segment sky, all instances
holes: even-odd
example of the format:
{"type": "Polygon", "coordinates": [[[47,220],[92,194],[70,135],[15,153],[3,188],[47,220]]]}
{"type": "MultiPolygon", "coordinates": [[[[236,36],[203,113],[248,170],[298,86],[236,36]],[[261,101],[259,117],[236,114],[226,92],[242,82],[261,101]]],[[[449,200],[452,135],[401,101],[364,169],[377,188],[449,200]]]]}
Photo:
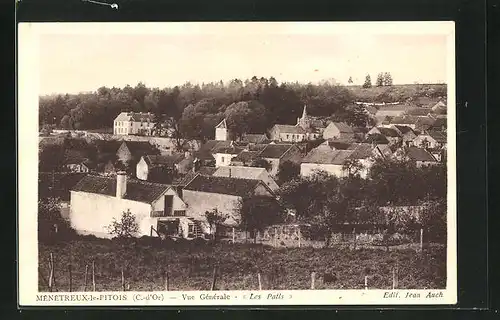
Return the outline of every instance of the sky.
{"type": "Polygon", "coordinates": [[[323,80],[332,80],[345,85],[351,76],[355,84],[362,84],[367,73],[374,83],[378,72],[390,72],[395,84],[428,83],[445,83],[447,79],[447,33],[422,31],[398,32],[396,27],[377,30],[369,27],[362,30],[332,26],[325,28],[306,26],[296,23],[292,27],[275,24],[235,23],[198,24],[183,28],[171,23],[164,23],[161,27],[138,32],[134,29],[81,26],[73,29],[59,25],[39,34],[39,56],[40,94],[63,93],[75,93],[85,91],[93,91],[102,86],[113,87],[135,86],[140,81],[151,87],[163,87],[181,85],[188,81],[194,84],[206,82],[229,81],[235,78],[248,79],[253,76],[269,78],[273,76],[280,82],[316,83],[323,80]]]}

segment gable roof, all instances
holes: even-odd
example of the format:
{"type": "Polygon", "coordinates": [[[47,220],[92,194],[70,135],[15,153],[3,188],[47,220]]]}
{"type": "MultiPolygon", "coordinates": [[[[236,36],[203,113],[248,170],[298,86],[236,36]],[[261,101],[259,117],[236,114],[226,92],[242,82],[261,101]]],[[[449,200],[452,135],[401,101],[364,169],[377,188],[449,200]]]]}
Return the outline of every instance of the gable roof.
{"type": "Polygon", "coordinates": [[[353,150],[330,150],[323,148],[315,148],[308,153],[302,160],[301,163],[329,164],[336,165],[343,165],[346,159],[352,154],[353,150]]]}
{"type": "Polygon", "coordinates": [[[179,153],[167,156],[157,155],[148,155],[144,156],[144,159],[148,165],[155,166],[165,166],[172,167],[177,163],[178,163],[184,159],[184,154],[180,153],[179,153]]]}
{"type": "Polygon", "coordinates": [[[281,158],[284,154],[294,146],[293,144],[268,144],[258,155],[258,157],[265,158],[277,159],[281,158]]]}
{"type": "Polygon", "coordinates": [[[416,116],[424,116],[428,115],[431,111],[430,109],[426,108],[415,108],[407,111],[406,114],[416,116]]]}
{"type": "Polygon", "coordinates": [[[387,137],[399,137],[398,131],[392,128],[382,127],[377,127],[378,131],[383,135],[387,137]]]}
{"type": "Polygon", "coordinates": [[[412,116],[396,116],[398,117],[394,117],[391,119],[389,121],[390,124],[416,124],[418,117],[412,116]]]}
{"type": "Polygon", "coordinates": [[[214,128],[227,128],[227,123],[225,118],[214,128]]]}
{"type": "Polygon", "coordinates": [[[239,162],[248,163],[257,158],[259,153],[259,151],[248,151],[244,150],[231,160],[233,162],[239,162]]]}
{"type": "Polygon", "coordinates": [[[124,144],[133,156],[143,156],[149,154],[158,154],[159,150],[154,147],[153,145],[146,141],[124,141],[122,144],[123,146],[124,144]]]}
{"type": "Polygon", "coordinates": [[[426,133],[439,143],[445,143],[447,142],[447,138],[446,134],[442,133],[443,132],[432,130],[430,130],[426,133]]]}
{"type": "Polygon", "coordinates": [[[232,146],[234,147],[230,147],[220,148],[214,151],[214,153],[227,154],[236,155],[243,151],[243,148],[232,146]]]}
{"type": "Polygon", "coordinates": [[[235,178],[216,176],[209,176],[197,175],[190,183],[183,188],[187,190],[203,192],[231,195],[243,197],[252,195],[256,187],[260,184],[266,187],[268,187],[259,180],[235,178]]]}
{"type": "Polygon", "coordinates": [[[352,152],[352,153],[349,157],[349,159],[365,159],[371,157],[375,148],[371,143],[355,143],[348,149],[353,151],[352,152]]]}
{"type": "Polygon", "coordinates": [[[438,117],[440,118],[436,118],[431,126],[431,127],[436,128],[447,127],[447,118],[445,117],[438,117]]]}
{"type": "Polygon", "coordinates": [[[271,130],[277,130],[281,133],[296,134],[305,134],[306,132],[302,127],[293,125],[283,125],[275,124],[271,130]]]}
{"type": "Polygon", "coordinates": [[[415,161],[417,161],[436,162],[436,159],[429,152],[422,148],[413,147],[409,147],[408,149],[407,147],[407,154],[409,158],[415,161]]]}
{"type": "Polygon", "coordinates": [[[251,179],[257,179],[261,175],[267,172],[265,168],[254,167],[236,166],[220,166],[213,174],[213,176],[232,177],[236,178],[251,179]]]}
{"type": "Polygon", "coordinates": [[[244,134],[242,138],[242,141],[250,143],[263,143],[268,142],[270,141],[265,134],[261,133],[263,134],[244,134]]]}
{"type": "Polygon", "coordinates": [[[205,175],[211,176],[217,169],[218,168],[213,167],[203,166],[199,168],[197,172],[200,174],[205,175]]]}
{"type": "MultiPolygon", "coordinates": [[[[170,186],[170,185],[149,182],[127,178],[127,183],[126,192],[123,198],[128,200],[145,203],[151,203],[160,197],[170,186]]],[[[87,175],[80,180],[70,191],[74,191],[98,194],[115,197],[116,195],[116,178],[106,177],[101,176],[87,175]]]]}
{"type": "Polygon", "coordinates": [[[334,149],[339,150],[347,150],[351,144],[350,142],[341,141],[330,139],[328,139],[324,144],[334,149]]]}
{"type": "Polygon", "coordinates": [[[394,125],[395,128],[401,132],[401,134],[406,135],[404,134],[410,133],[414,133],[413,129],[411,127],[407,126],[398,125],[394,125]]]}
{"type": "Polygon", "coordinates": [[[339,132],[344,133],[352,133],[354,132],[352,128],[347,124],[343,122],[332,122],[329,124],[336,126],[339,131],[339,132]]]}
{"type": "Polygon", "coordinates": [[[374,133],[369,135],[368,135],[363,142],[364,143],[368,143],[385,144],[389,144],[389,142],[385,135],[374,133]]]}
{"type": "Polygon", "coordinates": [[[115,119],[115,121],[123,121],[144,122],[153,122],[154,120],[154,114],[150,113],[132,112],[121,112],[115,119]]]}

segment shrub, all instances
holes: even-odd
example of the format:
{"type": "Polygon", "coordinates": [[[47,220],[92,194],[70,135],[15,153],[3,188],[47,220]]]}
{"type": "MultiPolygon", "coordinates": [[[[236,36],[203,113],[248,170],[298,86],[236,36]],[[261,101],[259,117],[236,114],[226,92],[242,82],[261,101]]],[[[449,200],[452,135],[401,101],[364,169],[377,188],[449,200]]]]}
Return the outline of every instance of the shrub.
{"type": "Polygon", "coordinates": [[[129,210],[123,212],[119,221],[114,217],[111,224],[106,227],[108,230],[109,234],[119,238],[128,238],[136,236],[138,234],[139,228],[136,218],[129,210]]]}

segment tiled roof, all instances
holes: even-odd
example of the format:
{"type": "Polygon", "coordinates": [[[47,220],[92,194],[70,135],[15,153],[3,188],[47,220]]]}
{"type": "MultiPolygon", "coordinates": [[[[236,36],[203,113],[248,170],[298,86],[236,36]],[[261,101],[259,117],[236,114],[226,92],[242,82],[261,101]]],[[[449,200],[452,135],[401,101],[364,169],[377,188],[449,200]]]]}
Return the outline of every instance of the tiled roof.
{"type": "Polygon", "coordinates": [[[203,175],[211,176],[217,169],[218,168],[213,167],[203,166],[199,168],[197,172],[203,175]]]}
{"type": "Polygon", "coordinates": [[[261,180],[243,179],[237,178],[221,177],[197,175],[189,184],[184,187],[185,190],[189,190],[203,192],[222,194],[238,196],[243,197],[252,195],[258,184],[262,184],[261,180]]]}
{"type": "Polygon", "coordinates": [[[269,140],[265,134],[245,134],[244,136],[243,134],[242,141],[244,141],[250,143],[264,143],[269,141],[269,140]]]}
{"type": "Polygon", "coordinates": [[[127,112],[121,112],[115,119],[115,121],[121,121],[148,122],[146,121],[153,122],[154,120],[154,115],[151,113],[147,113],[127,112]]]}
{"type": "Polygon", "coordinates": [[[236,166],[220,166],[213,174],[213,176],[231,177],[235,178],[252,179],[256,179],[263,173],[267,172],[265,168],[254,167],[236,166]]]}
{"type": "Polygon", "coordinates": [[[406,112],[408,115],[419,116],[423,116],[428,115],[431,111],[430,109],[426,108],[417,108],[409,110],[406,112]]]}
{"type": "Polygon", "coordinates": [[[184,154],[180,153],[176,154],[170,155],[169,156],[155,155],[148,155],[144,156],[145,161],[150,165],[155,166],[163,166],[172,167],[177,163],[178,163],[184,159],[184,154]]]}
{"type": "Polygon", "coordinates": [[[216,153],[227,154],[236,155],[243,151],[243,148],[237,147],[225,147],[227,148],[222,148],[218,149],[215,151],[213,152],[216,153]]]}
{"type": "Polygon", "coordinates": [[[332,122],[332,124],[336,126],[338,128],[339,132],[344,133],[352,133],[354,132],[352,128],[347,124],[343,122],[332,122]]]}
{"type": "Polygon", "coordinates": [[[426,133],[438,142],[441,143],[445,143],[447,142],[447,138],[446,134],[442,133],[443,132],[432,130],[430,130],[426,133]]]}
{"type": "Polygon", "coordinates": [[[413,132],[414,133],[413,129],[411,127],[398,125],[394,125],[395,128],[400,131],[403,135],[409,133],[413,132]]]}
{"type": "Polygon", "coordinates": [[[96,139],[95,144],[99,153],[105,153],[116,154],[117,151],[123,142],[124,141],[114,140],[109,140],[111,141],[103,140],[97,140],[96,139]]]}
{"type": "Polygon", "coordinates": [[[432,127],[436,128],[445,127],[447,126],[447,118],[445,117],[443,118],[436,118],[433,124],[432,123],[432,127]]]}
{"type": "Polygon", "coordinates": [[[265,158],[278,159],[282,157],[289,149],[293,147],[293,145],[291,144],[268,144],[258,155],[258,157],[265,158]]]}
{"type": "Polygon", "coordinates": [[[351,144],[352,143],[342,141],[338,141],[330,139],[328,140],[327,140],[326,144],[330,147],[337,150],[347,150],[351,144]]]}
{"type": "Polygon", "coordinates": [[[175,178],[173,182],[171,183],[174,185],[180,186],[184,186],[186,185],[198,175],[203,174],[199,172],[189,172],[183,176],[175,178]]]}
{"type": "MultiPolygon", "coordinates": [[[[149,182],[127,178],[127,183],[126,192],[123,198],[128,200],[146,203],[151,203],[160,197],[162,193],[166,191],[171,186],[169,185],[149,182]]],[[[78,182],[71,190],[74,191],[84,192],[112,196],[116,196],[116,178],[114,178],[99,176],[87,175],[78,182]]]]}
{"type": "Polygon", "coordinates": [[[259,151],[243,151],[235,157],[231,161],[248,163],[257,158],[259,151]]]}
{"type": "Polygon", "coordinates": [[[141,157],[139,156],[158,154],[159,150],[153,146],[153,145],[148,142],[144,141],[125,141],[122,143],[126,145],[126,146],[133,156],[136,156],[141,157]]]}
{"type": "Polygon", "coordinates": [[[391,124],[416,124],[418,117],[412,116],[399,116],[397,117],[393,117],[390,121],[391,124]]]}
{"type": "Polygon", "coordinates": [[[365,159],[371,157],[373,154],[374,147],[372,144],[368,143],[357,143],[352,145],[348,150],[352,150],[352,154],[349,157],[349,159],[365,159]]]}
{"type": "Polygon", "coordinates": [[[308,153],[300,162],[305,163],[327,164],[342,165],[345,161],[354,152],[351,150],[328,150],[324,148],[315,148],[308,153]]]}
{"type": "Polygon", "coordinates": [[[398,132],[394,129],[385,127],[377,127],[377,128],[381,134],[387,137],[399,137],[399,136],[398,132]]]}
{"type": "Polygon", "coordinates": [[[411,147],[407,148],[407,153],[409,158],[415,161],[417,161],[436,162],[436,160],[429,152],[424,149],[415,147],[411,147]]]}
{"type": "Polygon", "coordinates": [[[381,134],[375,133],[367,136],[363,142],[366,143],[386,144],[389,144],[389,142],[387,138],[383,135],[381,134]]]}
{"type": "Polygon", "coordinates": [[[273,129],[277,129],[278,131],[282,133],[297,134],[304,134],[306,133],[304,129],[303,128],[299,126],[289,125],[280,125],[276,124],[273,129]]]}
{"type": "Polygon", "coordinates": [[[88,160],[85,152],[81,150],[66,149],[64,153],[64,160],[65,164],[79,164],[84,162],[88,160]]]}

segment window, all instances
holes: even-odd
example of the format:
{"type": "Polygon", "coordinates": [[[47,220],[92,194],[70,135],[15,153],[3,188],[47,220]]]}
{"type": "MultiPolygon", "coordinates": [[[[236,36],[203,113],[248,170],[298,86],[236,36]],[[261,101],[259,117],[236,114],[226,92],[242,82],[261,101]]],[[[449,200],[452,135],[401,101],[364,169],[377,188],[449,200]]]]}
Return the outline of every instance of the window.
{"type": "Polygon", "coordinates": [[[186,211],[184,210],[174,210],[173,215],[173,216],[177,217],[182,216],[186,216],[186,211]]]}
{"type": "Polygon", "coordinates": [[[287,139],[289,139],[289,134],[287,134],[287,139]]]}
{"type": "Polygon", "coordinates": [[[194,233],[194,224],[189,224],[188,227],[188,233],[194,233]]]}
{"type": "Polygon", "coordinates": [[[221,157],[221,162],[224,163],[225,162],[225,158],[223,157],[221,157]]]}

